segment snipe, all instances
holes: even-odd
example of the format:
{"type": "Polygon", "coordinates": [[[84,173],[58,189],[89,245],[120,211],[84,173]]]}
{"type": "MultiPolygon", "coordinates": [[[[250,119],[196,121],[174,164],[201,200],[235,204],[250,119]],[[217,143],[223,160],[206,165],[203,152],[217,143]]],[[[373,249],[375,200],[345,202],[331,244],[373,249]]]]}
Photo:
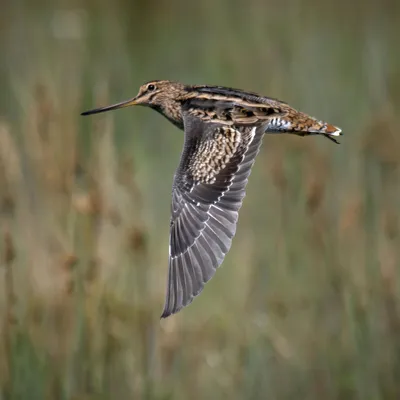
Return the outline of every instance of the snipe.
{"type": "Polygon", "coordinates": [[[162,317],[166,317],[186,306],[201,292],[206,282],[210,280],[228,252],[235,234],[239,210],[242,204],[249,175],[265,133],[287,133],[299,135],[321,135],[337,143],[335,136],[341,135],[341,130],[333,125],[315,119],[292,108],[287,104],[278,100],[235,89],[215,86],[191,86],[169,81],[152,81],[142,86],[137,96],[130,100],[106,107],[94,109],[81,114],[88,115],[134,105],[148,106],[159,112],[185,132],[183,151],[173,182],[170,230],[169,267],[167,294],[162,317]]]}

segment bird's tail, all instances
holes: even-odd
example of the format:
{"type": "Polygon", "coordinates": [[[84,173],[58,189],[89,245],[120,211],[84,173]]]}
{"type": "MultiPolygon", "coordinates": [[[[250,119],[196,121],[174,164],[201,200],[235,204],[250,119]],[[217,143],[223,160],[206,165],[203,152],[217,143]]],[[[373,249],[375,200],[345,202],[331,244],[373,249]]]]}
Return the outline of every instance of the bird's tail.
{"type": "Polygon", "coordinates": [[[269,122],[266,129],[266,132],[287,133],[295,134],[300,136],[313,135],[322,135],[336,143],[340,143],[334,138],[343,134],[342,133],[341,129],[335,126],[316,119],[298,111],[293,110],[282,117],[273,117],[269,122]]]}

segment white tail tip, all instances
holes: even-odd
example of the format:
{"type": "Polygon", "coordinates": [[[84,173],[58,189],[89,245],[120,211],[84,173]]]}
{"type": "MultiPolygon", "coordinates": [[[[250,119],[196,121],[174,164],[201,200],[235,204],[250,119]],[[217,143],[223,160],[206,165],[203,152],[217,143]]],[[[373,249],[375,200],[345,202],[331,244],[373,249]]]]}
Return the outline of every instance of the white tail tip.
{"type": "Polygon", "coordinates": [[[340,136],[342,134],[342,130],[338,128],[337,129],[337,130],[331,133],[328,133],[332,136],[340,136]]]}

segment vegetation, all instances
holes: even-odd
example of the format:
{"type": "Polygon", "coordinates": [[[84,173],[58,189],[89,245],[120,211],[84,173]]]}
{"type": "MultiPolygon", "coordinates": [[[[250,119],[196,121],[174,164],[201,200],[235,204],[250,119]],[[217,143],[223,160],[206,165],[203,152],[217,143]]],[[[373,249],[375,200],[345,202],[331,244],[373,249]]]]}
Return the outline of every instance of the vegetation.
{"type": "Polygon", "coordinates": [[[400,139],[398,113],[400,102],[399,3],[391,0],[274,2],[269,0],[173,1],[16,0],[3,3],[0,15],[0,347],[0,400],[197,399],[337,399],[388,400],[400,398],[400,139]],[[297,108],[341,127],[345,134],[339,147],[319,137],[304,138],[274,135],[266,136],[249,183],[235,241],[222,267],[193,304],[168,320],[159,320],[166,289],[170,188],[182,145],[182,133],[148,109],[129,109],[87,118],[78,116],[83,110],[132,97],[144,81],[166,78],[191,83],[219,84],[252,90],[285,100],[297,108]]]}

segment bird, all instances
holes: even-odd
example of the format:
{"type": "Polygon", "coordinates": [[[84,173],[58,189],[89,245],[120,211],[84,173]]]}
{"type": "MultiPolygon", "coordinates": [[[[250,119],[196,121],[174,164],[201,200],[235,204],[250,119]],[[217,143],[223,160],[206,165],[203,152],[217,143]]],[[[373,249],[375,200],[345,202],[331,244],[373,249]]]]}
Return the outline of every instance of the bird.
{"type": "Polygon", "coordinates": [[[262,142],[264,134],[320,135],[338,143],[336,137],[343,133],[340,128],[314,118],[291,107],[285,102],[251,92],[221,86],[191,85],[165,80],[155,80],[143,84],[134,98],[116,104],[87,111],[80,115],[89,115],[136,105],[148,106],[160,113],[178,128],[184,131],[184,141],[180,161],[173,178],[170,227],[168,278],[165,301],[161,318],[165,318],[180,311],[184,307],[189,305],[213,276],[231,247],[237,224],[239,211],[242,205],[249,176],[262,142]]]}

